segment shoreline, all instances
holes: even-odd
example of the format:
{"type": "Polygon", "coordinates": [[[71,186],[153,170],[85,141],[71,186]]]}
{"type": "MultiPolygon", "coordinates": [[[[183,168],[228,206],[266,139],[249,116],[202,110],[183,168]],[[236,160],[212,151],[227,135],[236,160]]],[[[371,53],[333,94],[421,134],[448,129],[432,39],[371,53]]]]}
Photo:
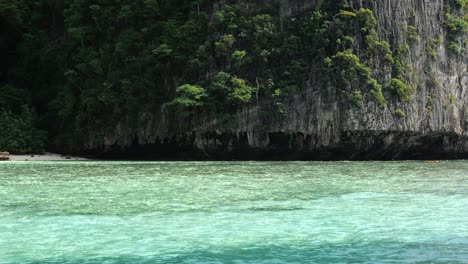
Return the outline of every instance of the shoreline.
{"type": "Polygon", "coordinates": [[[308,160],[304,159],[214,159],[206,158],[208,159],[186,158],[179,159],[171,158],[163,158],[159,157],[153,159],[137,157],[129,158],[114,158],[100,159],[86,158],[82,156],[74,156],[48,152],[41,154],[9,154],[9,161],[94,161],[98,160],[105,161],[166,161],[172,161],[176,162],[183,161],[245,161],[272,162],[282,162],[305,161],[339,162],[369,162],[382,161],[387,162],[410,161],[418,161],[428,163],[438,163],[446,161],[468,161],[468,159],[448,159],[444,158],[440,159],[395,159],[389,160],[371,159],[367,160],[363,159],[340,159],[326,160],[312,159],[308,160]]]}
{"type": "Polygon", "coordinates": [[[18,155],[10,154],[10,161],[85,161],[89,160],[89,159],[81,157],[71,156],[58,154],[54,153],[49,153],[47,152],[43,154],[32,154],[18,155]]]}

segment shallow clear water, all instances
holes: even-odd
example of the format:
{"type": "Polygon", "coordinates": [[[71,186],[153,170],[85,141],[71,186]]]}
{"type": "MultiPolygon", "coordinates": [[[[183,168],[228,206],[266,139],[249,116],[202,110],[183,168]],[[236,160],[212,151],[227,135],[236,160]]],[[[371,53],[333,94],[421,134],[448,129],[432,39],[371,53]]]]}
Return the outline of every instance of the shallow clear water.
{"type": "Polygon", "coordinates": [[[0,263],[416,263],[468,263],[468,161],[453,161],[439,163],[409,162],[133,162],[9,162],[0,164],[0,263]]]}

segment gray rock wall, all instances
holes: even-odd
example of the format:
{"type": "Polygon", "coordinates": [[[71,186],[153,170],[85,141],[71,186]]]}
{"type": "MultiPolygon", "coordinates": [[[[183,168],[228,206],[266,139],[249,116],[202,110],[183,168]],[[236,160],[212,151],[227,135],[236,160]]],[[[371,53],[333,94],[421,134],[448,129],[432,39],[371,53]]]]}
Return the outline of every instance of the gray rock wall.
{"type": "MultiPolygon", "coordinates": [[[[378,32],[381,39],[386,40],[394,47],[407,45],[409,49],[402,59],[408,69],[408,74],[415,91],[409,103],[402,102],[389,91],[383,91],[388,104],[386,108],[379,107],[367,93],[364,98],[364,107],[360,109],[351,106],[345,101],[340,87],[319,85],[320,70],[313,64],[302,92],[292,97],[285,105],[285,116],[269,119],[265,113],[272,112],[270,104],[264,103],[247,107],[227,120],[206,116],[196,117],[188,121],[175,120],[164,108],[158,113],[142,114],[138,131],[127,129],[124,121],[112,134],[105,135],[103,145],[97,145],[92,139],[87,146],[88,150],[103,147],[110,153],[119,153],[131,149],[156,157],[226,159],[379,159],[442,158],[468,158],[468,90],[467,53],[457,56],[449,55],[446,46],[447,37],[443,23],[445,0],[354,0],[350,3],[356,8],[372,8],[378,21],[378,32]],[[408,41],[408,27],[414,27],[418,40],[408,41]],[[397,109],[405,112],[407,117],[403,118],[396,113],[397,109]]],[[[313,8],[317,1],[295,0],[282,0],[280,7],[280,22],[290,16],[313,8]]],[[[375,78],[382,84],[388,83],[392,77],[388,69],[383,68],[378,60],[368,62],[375,78]]],[[[458,37],[461,44],[467,35],[458,37]]]]}

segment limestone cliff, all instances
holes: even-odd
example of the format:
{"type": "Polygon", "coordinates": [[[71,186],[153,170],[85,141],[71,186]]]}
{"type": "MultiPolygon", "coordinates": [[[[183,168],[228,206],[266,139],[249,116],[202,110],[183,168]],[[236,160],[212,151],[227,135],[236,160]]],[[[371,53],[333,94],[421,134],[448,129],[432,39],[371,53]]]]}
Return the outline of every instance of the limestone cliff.
{"type": "MultiPolygon", "coordinates": [[[[301,91],[285,100],[283,113],[277,117],[267,114],[274,112],[271,103],[265,100],[246,106],[236,113],[224,119],[210,115],[195,115],[189,120],[175,120],[173,115],[164,107],[158,112],[141,114],[137,129],[130,129],[124,119],[112,133],[98,135],[86,144],[85,150],[101,150],[104,156],[127,157],[138,154],[151,158],[230,159],[402,159],[425,158],[468,158],[468,81],[466,33],[449,38],[444,18],[449,0],[354,0],[349,3],[355,11],[364,8],[372,9],[378,22],[377,30],[379,39],[389,42],[394,56],[399,52],[399,61],[405,68],[408,83],[415,89],[409,101],[402,101],[389,89],[382,89],[387,104],[383,107],[373,100],[370,93],[363,91],[362,106],[357,108],[348,103],[348,97],[343,94],[353,91],[329,81],[323,86],[321,63],[310,62],[301,91]],[[448,49],[448,42],[454,42],[464,49],[453,55],[448,49]]],[[[283,31],[283,22],[292,16],[304,14],[315,8],[320,1],[281,0],[277,20],[283,31]]],[[[384,57],[369,58],[368,63],[372,75],[383,87],[395,77],[390,67],[383,63],[384,57]]],[[[453,16],[463,16],[463,10],[452,8],[453,16]]],[[[365,52],[358,49],[358,56],[365,52]]]]}

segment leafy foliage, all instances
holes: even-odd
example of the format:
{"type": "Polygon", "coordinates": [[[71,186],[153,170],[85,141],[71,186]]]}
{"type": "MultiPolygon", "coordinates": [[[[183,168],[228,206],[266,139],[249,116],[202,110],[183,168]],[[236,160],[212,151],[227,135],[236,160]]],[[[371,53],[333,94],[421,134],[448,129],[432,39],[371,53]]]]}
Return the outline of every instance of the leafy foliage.
{"type": "Polygon", "coordinates": [[[25,105],[21,107],[21,111],[18,115],[8,110],[2,109],[0,113],[0,149],[8,151],[12,153],[29,153],[33,152],[40,153],[45,150],[46,134],[44,131],[35,128],[34,126],[35,114],[25,105]]]}
{"type": "Polygon", "coordinates": [[[227,102],[235,105],[240,104],[244,104],[250,102],[254,88],[248,85],[245,80],[236,77],[224,72],[219,72],[213,79],[210,88],[210,92],[217,98],[216,102],[219,103],[227,102]]]}
{"type": "Polygon", "coordinates": [[[357,90],[354,91],[354,92],[349,95],[349,99],[352,104],[356,107],[358,108],[362,108],[363,106],[363,97],[361,91],[357,90]]]}
{"type": "Polygon", "coordinates": [[[401,118],[406,118],[407,116],[405,112],[401,109],[397,109],[395,112],[396,115],[401,118]]]}
{"type": "MultiPolygon", "coordinates": [[[[319,76],[317,85],[323,86],[334,85],[342,89],[345,100],[349,98],[354,106],[363,107],[367,100],[374,100],[379,107],[385,107],[387,103],[372,68],[376,61],[386,60],[378,67],[393,69],[393,76],[401,82],[393,82],[394,90],[406,101],[412,90],[402,82],[409,80],[403,58],[403,47],[393,47],[377,34],[377,19],[371,9],[355,9],[346,1],[319,1],[313,11],[296,16],[277,18],[279,5],[273,1],[239,1],[127,0],[113,1],[91,0],[12,0],[0,1],[2,58],[0,106],[3,119],[26,131],[34,131],[34,127],[47,128],[53,145],[71,147],[101,139],[123,123],[133,129],[139,128],[138,119],[148,113],[155,113],[167,104],[174,106],[169,109],[178,113],[213,112],[230,115],[245,106],[263,100],[284,116],[287,97],[301,91],[312,75],[319,76]]],[[[448,43],[450,50],[461,54],[460,32],[465,32],[466,17],[456,17],[456,12],[447,12],[445,22],[451,36],[448,43]]],[[[32,139],[14,145],[16,150],[39,149],[32,139]]],[[[451,0],[451,7],[462,7],[466,13],[467,0],[451,0]]],[[[416,42],[417,30],[408,26],[408,36],[416,42]]]]}
{"type": "Polygon", "coordinates": [[[181,106],[186,108],[190,108],[203,106],[204,102],[203,101],[204,99],[207,95],[204,88],[194,85],[186,84],[177,88],[177,97],[174,99],[173,103],[181,106]]]}
{"type": "Polygon", "coordinates": [[[401,100],[407,102],[409,102],[411,99],[412,94],[414,91],[413,87],[404,83],[401,80],[394,78],[390,81],[389,87],[391,90],[396,92],[401,100]]]}
{"type": "Polygon", "coordinates": [[[458,55],[462,55],[464,50],[463,44],[460,42],[462,41],[461,37],[468,32],[468,2],[465,0],[456,0],[448,3],[445,7],[444,20],[444,24],[447,29],[448,40],[446,44],[448,49],[451,54],[458,55]],[[465,14],[464,17],[457,16],[452,13],[452,9],[450,3],[462,9],[465,14]]]}

